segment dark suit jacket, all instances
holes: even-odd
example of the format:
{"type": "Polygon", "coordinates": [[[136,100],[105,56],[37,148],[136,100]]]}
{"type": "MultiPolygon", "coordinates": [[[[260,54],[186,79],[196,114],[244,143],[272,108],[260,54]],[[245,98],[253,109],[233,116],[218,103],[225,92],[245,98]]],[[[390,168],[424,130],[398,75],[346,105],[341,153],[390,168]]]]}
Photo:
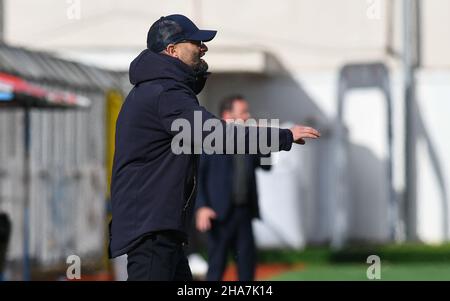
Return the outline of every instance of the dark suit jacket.
{"type": "MultiPolygon", "coordinates": [[[[232,177],[234,173],[233,166],[233,155],[221,154],[217,154],[207,155],[203,154],[200,159],[198,192],[196,202],[196,209],[205,206],[212,208],[218,216],[218,220],[222,221],[227,218],[232,207],[232,177]]],[[[269,171],[272,165],[260,165],[261,155],[246,155],[247,179],[249,189],[248,191],[249,197],[248,201],[253,217],[259,218],[259,213],[257,189],[256,182],[255,169],[259,167],[269,171]]]]}

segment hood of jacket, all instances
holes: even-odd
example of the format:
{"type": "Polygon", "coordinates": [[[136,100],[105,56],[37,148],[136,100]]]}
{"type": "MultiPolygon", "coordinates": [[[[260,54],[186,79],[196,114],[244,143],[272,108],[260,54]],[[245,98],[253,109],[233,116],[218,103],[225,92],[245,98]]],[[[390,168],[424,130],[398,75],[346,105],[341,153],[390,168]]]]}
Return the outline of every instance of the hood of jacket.
{"type": "Polygon", "coordinates": [[[190,67],[178,59],[164,54],[158,54],[153,52],[148,49],[145,49],[134,59],[130,65],[129,73],[129,77],[131,84],[136,85],[143,82],[157,80],[169,79],[184,83],[196,94],[200,93],[206,82],[207,76],[210,74],[207,72],[197,73],[190,67]]]}

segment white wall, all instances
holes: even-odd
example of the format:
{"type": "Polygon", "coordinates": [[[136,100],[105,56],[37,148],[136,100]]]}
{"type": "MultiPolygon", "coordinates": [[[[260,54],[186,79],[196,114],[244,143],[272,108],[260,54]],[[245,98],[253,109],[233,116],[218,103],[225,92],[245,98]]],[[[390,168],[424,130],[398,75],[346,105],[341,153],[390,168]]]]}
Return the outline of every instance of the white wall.
{"type": "Polygon", "coordinates": [[[438,242],[442,240],[444,236],[444,232],[442,227],[443,219],[443,200],[444,194],[449,202],[450,174],[450,144],[448,143],[450,135],[450,122],[449,118],[450,110],[450,72],[442,70],[443,71],[423,72],[419,73],[418,102],[419,112],[422,117],[431,145],[431,150],[426,144],[423,135],[420,139],[418,156],[418,179],[419,221],[419,233],[422,238],[430,242],[438,242]],[[435,157],[433,158],[432,152],[435,152],[435,157]]]}
{"type": "MultiPolygon", "coordinates": [[[[335,68],[346,61],[386,58],[385,48],[389,42],[397,53],[401,51],[401,0],[375,0],[370,2],[358,0],[286,0],[280,1],[266,0],[224,1],[216,0],[170,0],[166,1],[150,0],[98,0],[94,1],[80,0],[67,1],[53,0],[30,1],[26,0],[5,0],[6,19],[5,30],[6,40],[11,43],[54,51],[87,53],[98,50],[107,52],[132,49],[136,52],[145,47],[146,33],[152,22],[161,16],[173,13],[182,13],[188,15],[202,27],[220,30],[216,39],[210,43],[211,47],[222,45],[252,47],[261,47],[274,53],[292,71],[307,68],[335,68]],[[75,3],[80,3],[79,18],[68,18],[76,15],[75,3]],[[387,25],[393,23],[392,29],[387,25]]],[[[423,50],[425,66],[435,68],[450,66],[450,38],[450,20],[447,15],[450,10],[450,0],[428,0],[423,2],[423,50]]]]}

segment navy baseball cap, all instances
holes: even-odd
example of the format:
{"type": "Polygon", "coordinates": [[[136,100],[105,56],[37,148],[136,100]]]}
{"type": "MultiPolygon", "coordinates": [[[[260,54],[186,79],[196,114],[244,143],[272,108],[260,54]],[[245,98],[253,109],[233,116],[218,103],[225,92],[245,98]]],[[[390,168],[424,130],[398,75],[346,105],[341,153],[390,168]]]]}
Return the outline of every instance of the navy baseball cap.
{"type": "Polygon", "coordinates": [[[165,49],[170,44],[175,44],[184,40],[199,41],[207,42],[212,40],[218,31],[210,30],[200,30],[190,19],[183,15],[177,14],[162,17],[154,23],[149,30],[147,37],[147,48],[154,52],[158,53],[165,49]]]}

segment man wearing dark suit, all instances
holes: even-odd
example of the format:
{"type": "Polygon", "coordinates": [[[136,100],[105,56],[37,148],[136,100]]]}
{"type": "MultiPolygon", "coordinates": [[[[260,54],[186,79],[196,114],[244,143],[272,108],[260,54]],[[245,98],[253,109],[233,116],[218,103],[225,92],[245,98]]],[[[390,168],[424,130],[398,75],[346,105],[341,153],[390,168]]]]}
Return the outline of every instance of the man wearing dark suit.
{"type": "MultiPolygon", "coordinates": [[[[234,155],[220,154],[202,155],[200,162],[199,177],[199,190],[196,202],[196,226],[199,231],[204,232],[208,231],[208,265],[207,280],[217,281],[222,279],[227,261],[228,251],[231,250],[237,263],[239,280],[244,281],[254,280],[256,261],[256,251],[252,227],[252,218],[259,218],[258,199],[255,172],[256,168],[270,169],[270,165],[260,165],[261,157],[257,155],[238,154],[234,155]]],[[[225,98],[222,102],[220,108],[221,118],[225,120],[241,120],[246,121],[250,116],[248,109],[248,104],[242,96],[236,95],[225,98]]]]}

